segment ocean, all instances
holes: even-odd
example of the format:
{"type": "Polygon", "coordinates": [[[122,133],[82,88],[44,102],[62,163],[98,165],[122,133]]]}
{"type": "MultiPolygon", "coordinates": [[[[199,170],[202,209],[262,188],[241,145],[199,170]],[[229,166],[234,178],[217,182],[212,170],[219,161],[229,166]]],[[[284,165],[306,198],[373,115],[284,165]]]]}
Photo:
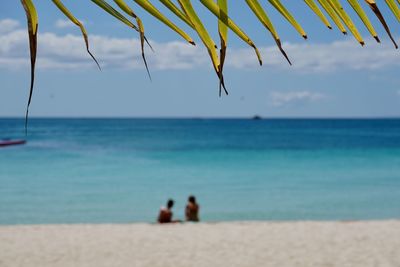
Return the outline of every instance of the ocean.
{"type": "MultiPolygon", "coordinates": [[[[187,197],[192,194],[196,196],[200,205],[200,217],[202,221],[295,220],[341,220],[400,219],[400,119],[352,120],[330,119],[274,119],[270,120],[222,119],[30,119],[27,145],[0,148],[0,225],[27,224],[108,223],[155,222],[159,208],[170,198],[175,199],[174,214],[175,219],[183,219],[187,197]]],[[[0,119],[0,138],[24,138],[24,121],[20,119],[0,119]]]]}

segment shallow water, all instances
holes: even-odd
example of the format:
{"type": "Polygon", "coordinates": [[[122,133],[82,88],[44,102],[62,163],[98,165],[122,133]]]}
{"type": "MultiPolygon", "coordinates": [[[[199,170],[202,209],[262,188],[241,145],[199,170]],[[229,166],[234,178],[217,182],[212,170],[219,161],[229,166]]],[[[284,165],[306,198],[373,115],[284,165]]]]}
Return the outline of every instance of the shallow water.
{"type": "MultiPolygon", "coordinates": [[[[400,120],[189,120],[135,119],[30,119],[28,145],[0,149],[0,224],[138,222],[153,222],[160,206],[170,197],[176,200],[174,211],[175,217],[182,218],[184,205],[189,194],[196,195],[201,206],[201,219],[208,221],[249,220],[344,220],[400,218],[400,120]]],[[[12,119],[0,119],[0,137],[22,137],[24,132],[24,120],[12,119]]]]}

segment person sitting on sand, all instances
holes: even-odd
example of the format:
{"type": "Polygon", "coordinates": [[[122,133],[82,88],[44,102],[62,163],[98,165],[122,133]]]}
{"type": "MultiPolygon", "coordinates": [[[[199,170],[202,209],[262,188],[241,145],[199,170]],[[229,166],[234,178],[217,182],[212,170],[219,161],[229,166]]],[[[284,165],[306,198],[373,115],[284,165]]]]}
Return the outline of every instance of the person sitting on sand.
{"type": "Polygon", "coordinates": [[[169,199],[166,207],[161,207],[158,218],[158,222],[161,223],[166,223],[181,222],[178,220],[172,220],[173,215],[172,208],[174,204],[174,200],[170,199],[169,199]]]}
{"type": "Polygon", "coordinates": [[[194,196],[189,196],[185,211],[186,221],[197,222],[199,221],[199,215],[198,217],[199,210],[199,206],[196,202],[196,200],[194,196]]]}

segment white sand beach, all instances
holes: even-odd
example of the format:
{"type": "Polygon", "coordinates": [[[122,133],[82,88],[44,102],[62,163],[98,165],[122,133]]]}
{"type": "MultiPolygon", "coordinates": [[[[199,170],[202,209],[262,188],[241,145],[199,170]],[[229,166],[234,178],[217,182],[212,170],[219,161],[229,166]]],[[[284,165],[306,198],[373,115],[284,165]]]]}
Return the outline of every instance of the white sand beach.
{"type": "Polygon", "coordinates": [[[351,266],[370,267],[385,266],[400,267],[400,221],[364,221],[360,222],[236,222],[164,225],[139,224],[113,225],[45,225],[23,226],[0,226],[0,267],[23,266],[53,267],[62,266],[92,266],[96,267],[107,266],[113,267],[122,266],[151,267],[164,266],[185,267],[194,266],[198,267],[271,266],[288,267],[292,266],[341,267],[351,266]]]}

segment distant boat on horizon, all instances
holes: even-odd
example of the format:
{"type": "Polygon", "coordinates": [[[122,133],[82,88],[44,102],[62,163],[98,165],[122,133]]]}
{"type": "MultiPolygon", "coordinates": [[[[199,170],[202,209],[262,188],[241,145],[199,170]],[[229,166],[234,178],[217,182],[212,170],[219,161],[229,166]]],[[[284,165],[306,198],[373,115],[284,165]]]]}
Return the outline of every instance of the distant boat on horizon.
{"type": "Polygon", "coordinates": [[[21,145],[26,144],[26,140],[20,139],[14,139],[16,140],[8,139],[0,139],[0,147],[3,147],[15,145],[21,145]]]}

